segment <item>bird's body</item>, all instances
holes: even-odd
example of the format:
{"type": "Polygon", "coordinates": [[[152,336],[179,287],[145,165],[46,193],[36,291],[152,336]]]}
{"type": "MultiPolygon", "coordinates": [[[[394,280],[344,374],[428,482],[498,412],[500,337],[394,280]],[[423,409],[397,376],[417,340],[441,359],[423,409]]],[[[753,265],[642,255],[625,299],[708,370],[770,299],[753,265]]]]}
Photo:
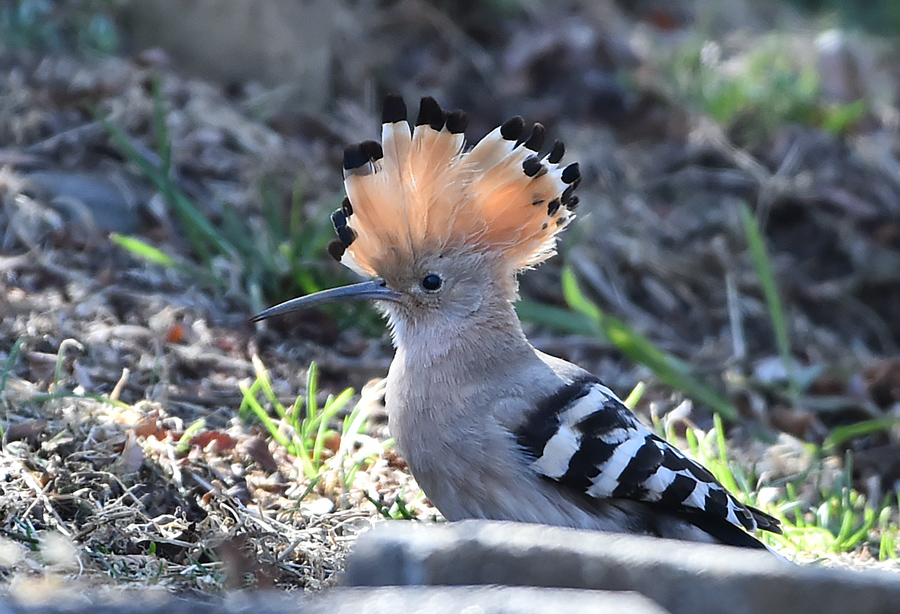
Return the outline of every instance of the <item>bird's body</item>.
{"type": "Polygon", "coordinates": [[[580,179],[577,164],[559,168],[563,147],[558,143],[542,157],[543,127],[537,124],[527,138],[521,118],[511,119],[466,153],[463,144],[464,115],[444,113],[432,99],[423,99],[414,133],[409,132],[402,101],[393,96],[386,101],[383,146],[370,141],[346,150],[344,164],[348,198],[333,218],[341,242],[329,250],[346,265],[378,280],[295,300],[261,314],[260,318],[341,298],[376,298],[388,316],[396,351],[387,379],[386,400],[390,429],[412,473],[430,500],[450,520],[477,518],[520,521],[758,547],[763,545],[746,531],[780,531],[777,520],[736,500],[707,470],[649,431],[597,378],[577,366],[537,351],[526,339],[512,305],[517,293],[516,274],[552,255],[556,234],[570,222],[578,199],[572,194],[580,179]]]}

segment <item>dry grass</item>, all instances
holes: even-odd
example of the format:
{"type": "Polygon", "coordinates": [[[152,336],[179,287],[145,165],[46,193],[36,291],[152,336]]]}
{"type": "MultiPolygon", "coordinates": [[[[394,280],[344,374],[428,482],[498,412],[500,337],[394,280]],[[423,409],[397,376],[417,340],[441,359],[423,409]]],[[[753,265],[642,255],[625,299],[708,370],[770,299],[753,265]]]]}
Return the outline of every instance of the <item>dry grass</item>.
{"type": "Polygon", "coordinates": [[[2,551],[8,586],[14,592],[47,575],[82,585],[113,581],[122,587],[159,586],[180,591],[219,592],[226,588],[269,587],[320,589],[331,584],[355,535],[381,517],[366,495],[390,503],[400,496],[408,498],[407,508],[423,512],[427,507],[412,500],[418,491],[395,458],[376,445],[364,450],[364,468],[347,484],[342,464],[327,464],[313,485],[298,461],[273,444],[256,429],[233,420],[223,429],[203,428],[186,437],[183,419],[167,415],[160,402],[142,401],[133,406],[71,396],[34,403],[35,389],[14,378],[6,390],[5,401],[19,414],[8,413],[7,443],[0,455],[0,471],[4,477],[2,497],[2,551]],[[29,406],[41,419],[29,418],[29,406]]]}
{"type": "MultiPolygon", "coordinates": [[[[373,395],[367,435],[351,448],[368,459],[350,482],[336,441],[325,447],[325,470],[313,485],[298,460],[281,449],[257,423],[239,416],[242,389],[255,379],[254,355],[263,360],[276,395],[288,405],[305,390],[307,364],[319,364],[321,398],[385,375],[392,350],[373,317],[339,312],[314,313],[253,329],[247,319],[253,310],[303,286],[344,275],[325,255],[300,263],[313,279],[277,278],[266,296],[240,257],[197,254],[168,202],[112,140],[97,116],[110,118],[144,159],[161,164],[156,107],[161,101],[171,155],[168,179],[216,226],[232,214],[254,238],[272,230],[265,208],[304,220],[325,220],[340,198],[340,149],[378,121],[357,83],[341,85],[334,112],[315,118],[283,110],[260,120],[253,105],[266,95],[252,88],[237,94],[139,62],[112,58],[96,62],[3,52],[0,58],[0,144],[0,195],[0,361],[3,444],[0,453],[0,583],[21,597],[70,583],[154,586],[212,594],[238,585],[315,589],[331,584],[354,535],[386,515],[436,516],[389,447],[383,412],[373,395]],[[165,267],[139,260],[108,240],[110,230],[145,240],[180,265],[165,267]]],[[[661,84],[672,67],[655,55],[616,56],[647,31],[630,16],[585,14],[596,30],[590,53],[572,46],[585,21],[535,11],[494,48],[475,41],[479,33],[463,14],[449,31],[424,3],[412,2],[417,11],[392,10],[383,15],[384,32],[413,30],[426,57],[453,57],[442,91],[426,88],[447,103],[471,101],[473,136],[516,112],[547,123],[585,170],[581,218],[564,240],[563,253],[588,295],[721,389],[739,412],[731,453],[775,485],[770,501],[784,500],[786,481],[806,476],[796,497],[807,515],[823,502],[819,486],[841,474],[846,450],[854,457],[853,487],[880,502],[900,481],[896,426],[854,436],[825,451],[822,442],[848,424],[898,415],[898,261],[896,133],[875,106],[857,127],[838,137],[815,125],[778,123],[759,140],[744,128],[754,120],[737,112],[729,125],[713,125],[661,84]],[[739,210],[748,201],[763,224],[800,374],[808,376],[799,402],[793,402],[780,365],[768,309],[750,258],[739,210]],[[638,75],[631,91],[611,71],[600,86],[584,78],[603,70],[584,61],[604,57],[638,75]],[[526,45],[538,32],[545,45],[526,45]]],[[[556,311],[527,324],[538,347],[588,367],[623,393],[649,376],[645,367],[622,359],[608,342],[566,330],[556,311]]],[[[712,425],[707,411],[683,415],[679,397],[652,380],[639,412],[670,416],[672,423],[712,425]]],[[[523,294],[529,302],[563,307],[558,259],[523,279],[523,294]]],[[[729,71],[754,48],[752,39],[726,48],[729,71]]],[[[851,562],[858,564],[869,552],[860,546],[851,562]]]]}

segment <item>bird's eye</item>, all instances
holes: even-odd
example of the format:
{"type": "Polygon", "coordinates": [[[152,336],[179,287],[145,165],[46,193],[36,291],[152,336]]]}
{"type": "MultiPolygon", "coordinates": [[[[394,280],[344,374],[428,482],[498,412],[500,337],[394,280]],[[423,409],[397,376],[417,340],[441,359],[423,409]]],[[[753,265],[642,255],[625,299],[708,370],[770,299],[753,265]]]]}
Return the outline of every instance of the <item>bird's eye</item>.
{"type": "Polygon", "coordinates": [[[436,274],[428,274],[421,280],[420,284],[423,289],[430,292],[434,292],[440,288],[442,284],[442,280],[440,276],[436,274]]]}

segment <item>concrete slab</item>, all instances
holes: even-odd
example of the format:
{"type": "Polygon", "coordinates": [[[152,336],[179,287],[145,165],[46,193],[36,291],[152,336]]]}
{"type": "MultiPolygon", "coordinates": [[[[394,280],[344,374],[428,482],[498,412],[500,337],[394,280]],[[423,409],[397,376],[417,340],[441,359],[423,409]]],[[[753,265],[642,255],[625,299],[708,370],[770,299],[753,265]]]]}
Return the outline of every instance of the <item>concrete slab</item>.
{"type": "Polygon", "coordinates": [[[642,596],[632,593],[614,593],[595,591],[517,587],[379,587],[333,589],[313,596],[291,595],[280,592],[234,594],[223,600],[204,602],[193,599],[182,599],[162,593],[126,593],[115,599],[108,596],[98,601],[83,596],[31,607],[0,603],[0,614],[130,614],[137,611],[143,614],[390,614],[418,612],[432,614],[544,614],[555,612],[570,614],[666,614],[665,610],[642,596]]]}
{"type": "Polygon", "coordinates": [[[439,525],[427,525],[404,522],[387,523],[361,536],[348,562],[345,582],[350,585],[466,585],[487,584],[556,587],[640,592],[674,614],[749,614],[900,613],[900,574],[802,567],[787,563],[766,552],[625,535],[580,531],[546,526],[477,521],[439,525]]]}

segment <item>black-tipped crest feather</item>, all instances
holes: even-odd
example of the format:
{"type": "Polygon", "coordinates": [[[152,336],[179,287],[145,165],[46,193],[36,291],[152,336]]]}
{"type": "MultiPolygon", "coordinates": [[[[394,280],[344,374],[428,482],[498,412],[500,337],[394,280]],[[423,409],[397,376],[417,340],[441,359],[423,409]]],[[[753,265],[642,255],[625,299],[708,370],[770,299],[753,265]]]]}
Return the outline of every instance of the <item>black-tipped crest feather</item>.
{"type": "Polygon", "coordinates": [[[541,123],[535,123],[532,130],[530,137],[525,141],[524,146],[529,150],[537,152],[542,148],[546,135],[546,129],[541,123]]]}
{"type": "Polygon", "coordinates": [[[395,94],[389,94],[384,101],[382,117],[383,123],[394,123],[407,120],[407,108],[402,97],[395,94]]]}
{"type": "Polygon", "coordinates": [[[344,246],[340,240],[335,239],[330,241],[327,245],[327,250],[331,257],[338,262],[340,262],[345,250],[344,246]]]}
{"type": "Polygon", "coordinates": [[[343,156],[343,168],[346,170],[354,170],[361,167],[367,163],[369,159],[363,152],[359,144],[354,144],[345,148],[343,156]]]}
{"type": "Polygon", "coordinates": [[[525,127],[524,119],[520,116],[515,116],[502,124],[500,131],[502,138],[508,141],[518,141],[521,137],[524,131],[525,127]]]}
{"type": "Polygon", "coordinates": [[[468,125],[468,117],[461,109],[448,114],[446,120],[446,124],[448,131],[452,134],[460,134],[464,133],[468,125]]]}
{"type": "Polygon", "coordinates": [[[558,164],[562,159],[564,155],[565,151],[565,146],[563,142],[557,140],[554,144],[548,157],[548,161],[553,164],[558,164]]]}
{"type": "Polygon", "coordinates": [[[567,184],[571,184],[577,181],[580,177],[580,168],[579,163],[575,162],[567,166],[563,171],[561,177],[562,181],[567,184]]]}
{"type": "Polygon", "coordinates": [[[559,200],[567,187],[561,180],[562,170],[538,153],[545,141],[546,129],[537,123],[527,132],[523,117],[515,116],[480,140],[470,151],[463,151],[468,117],[461,111],[446,113],[432,97],[422,97],[413,131],[403,119],[406,108],[399,96],[388,96],[383,113],[382,144],[370,140],[347,148],[344,155],[345,181],[349,203],[334,220],[345,250],[341,262],[362,274],[378,275],[383,264],[423,249],[443,249],[451,245],[498,253],[514,269],[527,268],[552,256],[556,235],[573,217],[556,211],[572,198],[570,189],[566,201],[559,200]],[[535,210],[534,204],[546,205],[553,200],[555,225],[548,225],[540,209],[535,210]]]}
{"type": "Polygon", "coordinates": [[[368,140],[363,142],[359,145],[361,153],[369,160],[375,161],[383,158],[383,151],[382,146],[378,141],[368,140]]]}
{"type": "Polygon", "coordinates": [[[416,126],[429,125],[433,130],[440,131],[444,126],[446,117],[444,112],[434,98],[430,97],[423,97],[420,102],[420,106],[416,121],[416,126]]]}

